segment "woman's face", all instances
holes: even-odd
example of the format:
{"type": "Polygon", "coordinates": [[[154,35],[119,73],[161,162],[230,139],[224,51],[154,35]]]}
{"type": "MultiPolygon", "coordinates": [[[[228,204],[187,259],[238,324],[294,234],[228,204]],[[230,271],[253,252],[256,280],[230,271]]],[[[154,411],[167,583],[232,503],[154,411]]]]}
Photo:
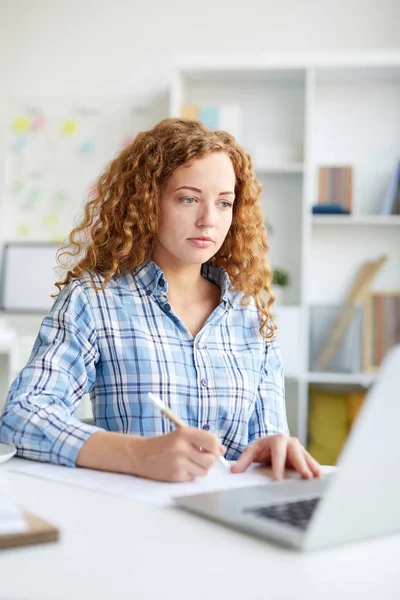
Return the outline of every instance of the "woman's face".
{"type": "Polygon", "coordinates": [[[160,209],[161,215],[156,256],[175,262],[190,264],[203,264],[218,252],[224,241],[232,221],[235,184],[235,175],[232,163],[227,154],[219,152],[192,161],[176,169],[162,187],[160,199],[160,209]]]}

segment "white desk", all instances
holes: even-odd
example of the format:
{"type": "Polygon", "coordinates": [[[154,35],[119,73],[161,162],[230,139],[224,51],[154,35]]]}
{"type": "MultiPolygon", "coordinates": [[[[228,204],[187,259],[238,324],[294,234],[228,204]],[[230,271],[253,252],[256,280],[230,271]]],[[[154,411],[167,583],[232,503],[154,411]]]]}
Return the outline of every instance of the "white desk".
{"type": "MultiPolygon", "coordinates": [[[[0,551],[0,598],[10,600],[92,600],[145,599],[202,600],[226,598],[230,600],[266,599],[317,600],[400,599],[400,535],[342,546],[314,553],[304,554],[257,539],[176,509],[156,507],[16,473],[8,473],[19,502],[61,528],[61,539],[59,543],[0,551]]],[[[12,465],[11,461],[0,467],[5,468],[12,465]]]]}

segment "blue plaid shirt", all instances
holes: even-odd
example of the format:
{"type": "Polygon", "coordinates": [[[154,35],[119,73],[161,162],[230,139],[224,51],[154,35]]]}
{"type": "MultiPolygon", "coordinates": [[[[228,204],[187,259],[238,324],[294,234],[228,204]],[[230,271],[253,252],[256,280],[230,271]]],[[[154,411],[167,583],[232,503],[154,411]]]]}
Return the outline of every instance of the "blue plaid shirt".
{"type": "MultiPolygon", "coordinates": [[[[283,366],[277,342],[265,342],[259,332],[259,314],[253,302],[245,308],[240,303],[241,294],[230,289],[229,277],[226,272],[207,263],[202,266],[202,276],[221,286],[221,301],[194,338],[168,303],[168,284],[160,268],[152,261],[148,261],[131,273],[112,279],[103,291],[94,290],[87,279],[74,279],[65,286],[42,323],[29,360],[10,388],[0,423],[0,441],[15,444],[19,455],[27,458],[74,466],[78,453],[88,437],[100,429],[144,436],[154,436],[170,432],[175,427],[152,404],[146,395],[152,390],[188,425],[213,431],[227,448],[227,459],[236,459],[247,445],[261,436],[288,431],[285,408],[283,366]],[[94,420],[93,426],[81,422],[75,415],[82,396],[90,391],[94,420]]],[[[96,287],[103,281],[102,276],[95,274],[96,287]]]]}

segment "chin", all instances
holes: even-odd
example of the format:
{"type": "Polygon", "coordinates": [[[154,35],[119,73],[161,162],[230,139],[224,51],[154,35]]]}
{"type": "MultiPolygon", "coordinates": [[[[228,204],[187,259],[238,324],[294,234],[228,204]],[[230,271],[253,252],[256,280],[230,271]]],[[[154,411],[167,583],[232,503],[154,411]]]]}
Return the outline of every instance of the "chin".
{"type": "Polygon", "coordinates": [[[200,265],[206,262],[214,256],[215,252],[211,253],[212,252],[198,251],[194,251],[183,253],[180,255],[175,255],[177,259],[187,264],[196,264],[200,265]]]}

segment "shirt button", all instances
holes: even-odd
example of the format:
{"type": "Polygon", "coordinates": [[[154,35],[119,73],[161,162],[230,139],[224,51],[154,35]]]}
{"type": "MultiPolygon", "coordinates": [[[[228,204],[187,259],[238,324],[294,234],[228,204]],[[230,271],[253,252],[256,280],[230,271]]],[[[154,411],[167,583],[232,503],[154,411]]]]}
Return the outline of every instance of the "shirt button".
{"type": "Polygon", "coordinates": [[[161,277],[159,280],[159,285],[160,287],[164,287],[165,283],[165,280],[161,277]]]}
{"type": "Polygon", "coordinates": [[[202,379],[201,381],[201,385],[204,387],[207,387],[208,384],[206,379],[202,379]]]}
{"type": "Polygon", "coordinates": [[[167,312],[171,311],[171,305],[168,303],[164,305],[164,310],[167,312]]]}
{"type": "Polygon", "coordinates": [[[210,428],[211,427],[207,424],[204,424],[202,427],[203,430],[207,430],[207,432],[210,428]]]}

